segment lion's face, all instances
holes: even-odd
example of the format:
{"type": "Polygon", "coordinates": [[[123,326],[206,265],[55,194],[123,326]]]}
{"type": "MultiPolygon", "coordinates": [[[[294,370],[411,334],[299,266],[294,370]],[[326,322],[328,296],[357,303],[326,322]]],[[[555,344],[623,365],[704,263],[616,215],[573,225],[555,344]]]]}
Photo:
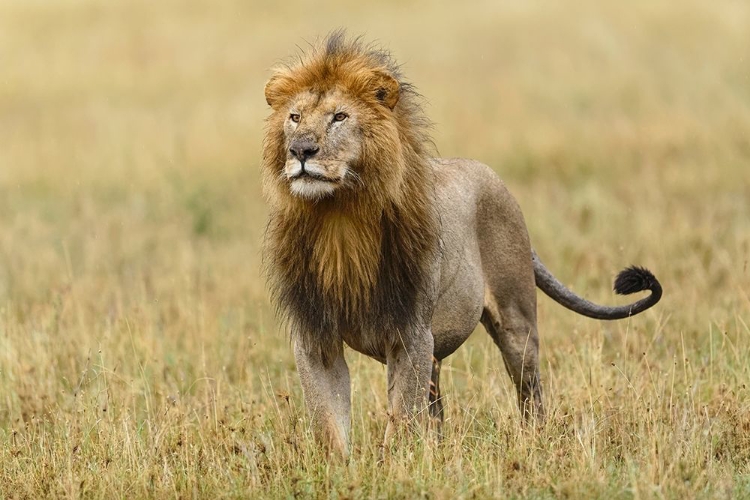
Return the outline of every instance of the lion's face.
{"type": "Polygon", "coordinates": [[[338,89],[319,94],[308,90],[290,99],[288,106],[288,112],[283,125],[286,148],[286,161],[281,175],[285,177],[293,194],[301,198],[316,199],[331,196],[339,189],[354,188],[362,181],[356,167],[361,154],[362,133],[361,124],[362,113],[361,106],[338,89]]]}
{"type": "Polygon", "coordinates": [[[399,100],[400,84],[386,67],[371,67],[366,55],[344,54],[312,61],[299,66],[279,68],[265,86],[265,97],[272,109],[264,144],[264,172],[267,190],[299,199],[312,201],[335,197],[347,191],[366,191],[379,197],[381,193],[396,193],[401,179],[399,134],[394,109],[399,100]]]}

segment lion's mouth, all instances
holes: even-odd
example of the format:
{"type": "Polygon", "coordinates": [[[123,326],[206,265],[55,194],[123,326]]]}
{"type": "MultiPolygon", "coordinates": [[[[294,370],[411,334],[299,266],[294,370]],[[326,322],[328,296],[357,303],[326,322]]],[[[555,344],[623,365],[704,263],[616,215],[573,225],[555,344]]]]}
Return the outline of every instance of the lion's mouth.
{"type": "Polygon", "coordinates": [[[338,180],[329,178],[323,175],[303,170],[295,175],[289,177],[289,180],[293,182],[294,181],[301,180],[310,182],[317,181],[321,182],[334,183],[338,180]]]}

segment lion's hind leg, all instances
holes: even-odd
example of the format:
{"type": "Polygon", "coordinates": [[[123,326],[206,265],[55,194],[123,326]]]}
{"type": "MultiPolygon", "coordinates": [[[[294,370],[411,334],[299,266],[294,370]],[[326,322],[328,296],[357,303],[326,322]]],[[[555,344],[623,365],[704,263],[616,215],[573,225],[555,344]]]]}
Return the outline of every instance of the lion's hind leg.
{"type": "Polygon", "coordinates": [[[543,421],[544,413],[539,367],[539,342],[535,319],[523,314],[520,307],[507,305],[501,309],[494,299],[489,299],[486,304],[482,315],[481,322],[501,351],[505,366],[516,388],[518,402],[524,421],[536,420],[543,421]]]}

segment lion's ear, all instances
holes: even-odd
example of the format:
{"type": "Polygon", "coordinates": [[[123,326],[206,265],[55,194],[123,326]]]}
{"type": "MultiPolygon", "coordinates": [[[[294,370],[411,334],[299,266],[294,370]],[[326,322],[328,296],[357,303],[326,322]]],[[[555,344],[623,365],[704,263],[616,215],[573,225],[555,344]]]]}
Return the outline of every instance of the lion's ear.
{"type": "Polygon", "coordinates": [[[400,96],[400,86],[398,81],[390,74],[383,72],[377,72],[374,77],[373,82],[373,86],[375,90],[375,98],[391,110],[396,106],[400,96]]]}
{"type": "Polygon", "coordinates": [[[285,78],[280,74],[276,72],[265,85],[264,91],[266,100],[269,106],[273,108],[277,105],[285,94],[284,89],[285,78]]]}

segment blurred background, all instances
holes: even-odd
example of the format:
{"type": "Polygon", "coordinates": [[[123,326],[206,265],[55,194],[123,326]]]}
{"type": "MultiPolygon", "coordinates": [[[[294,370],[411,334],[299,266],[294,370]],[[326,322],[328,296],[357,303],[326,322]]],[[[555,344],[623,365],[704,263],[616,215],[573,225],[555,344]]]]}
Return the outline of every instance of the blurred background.
{"type": "MultiPolygon", "coordinates": [[[[556,405],[575,400],[577,390],[561,380],[583,337],[592,341],[593,360],[601,366],[649,351],[668,370],[674,358],[689,359],[708,401],[720,382],[748,395],[740,380],[747,376],[747,358],[734,349],[735,360],[721,371],[713,364],[714,334],[737,346],[747,342],[750,302],[750,3],[741,0],[699,1],[403,1],[359,2],[19,0],[1,0],[0,5],[0,435],[6,438],[35,419],[48,418],[54,436],[69,436],[53,423],[67,421],[85,409],[144,423],[169,401],[202,415],[211,408],[274,407],[278,392],[300,404],[288,339],[272,315],[260,269],[260,249],[266,214],[259,187],[259,166],[266,105],[262,90],[272,68],[338,27],[389,49],[424,97],[440,155],[477,158],[493,167],[515,194],[525,214],[534,247],[553,272],[582,295],[601,302],[624,303],[609,291],[616,271],[633,262],[651,268],[666,289],[662,303],[638,319],[614,325],[582,319],[541,297],[539,307],[545,377],[556,405]]],[[[513,413],[514,395],[497,353],[483,333],[448,363],[449,393],[469,407],[478,390],[498,399],[502,415],[513,413]]],[[[356,405],[385,420],[384,371],[377,363],[352,355],[356,405]]]]}

